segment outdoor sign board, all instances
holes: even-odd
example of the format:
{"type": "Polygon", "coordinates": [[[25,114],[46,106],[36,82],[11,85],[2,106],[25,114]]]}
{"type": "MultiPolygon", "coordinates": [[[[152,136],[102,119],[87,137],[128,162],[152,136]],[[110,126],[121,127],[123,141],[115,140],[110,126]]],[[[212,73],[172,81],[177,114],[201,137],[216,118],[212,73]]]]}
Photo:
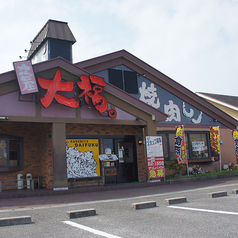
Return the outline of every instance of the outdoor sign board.
{"type": "Polygon", "coordinates": [[[16,73],[18,82],[20,89],[21,94],[23,95],[25,94],[36,93],[38,92],[38,88],[35,76],[33,70],[32,65],[30,60],[26,60],[28,61],[23,61],[15,62],[13,63],[16,73]]]}
{"type": "Polygon", "coordinates": [[[165,177],[164,161],[163,150],[162,141],[162,137],[160,136],[146,136],[146,143],[147,155],[148,165],[149,179],[152,179],[165,177]]]}
{"type": "Polygon", "coordinates": [[[69,178],[80,177],[89,177],[100,176],[100,172],[99,151],[99,140],[97,139],[66,139],[66,147],[67,169],[67,177],[69,178]]]}

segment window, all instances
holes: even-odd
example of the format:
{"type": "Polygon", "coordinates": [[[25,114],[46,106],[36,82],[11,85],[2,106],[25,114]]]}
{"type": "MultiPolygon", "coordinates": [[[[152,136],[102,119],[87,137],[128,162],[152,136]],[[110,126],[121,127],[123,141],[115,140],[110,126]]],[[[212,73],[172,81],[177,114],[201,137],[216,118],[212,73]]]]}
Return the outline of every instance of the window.
{"type": "Polygon", "coordinates": [[[106,153],[106,149],[110,149],[112,154],[114,154],[114,150],[113,139],[103,139],[103,153],[102,151],[103,154],[106,153]]]}
{"type": "MultiPolygon", "coordinates": [[[[210,153],[209,132],[205,133],[186,133],[185,136],[186,151],[187,157],[190,161],[197,159],[202,160],[211,158],[210,157],[210,153]]],[[[175,132],[173,133],[161,133],[157,134],[162,137],[164,156],[165,161],[172,161],[176,156],[174,150],[174,144],[175,132]]]]}
{"type": "Polygon", "coordinates": [[[188,138],[190,143],[189,144],[189,150],[191,154],[191,158],[194,159],[203,158],[207,158],[209,157],[208,146],[208,141],[207,134],[194,134],[190,133],[192,134],[188,134],[188,138]]]}
{"type": "Polygon", "coordinates": [[[164,134],[159,134],[157,135],[162,136],[162,143],[163,147],[164,159],[166,161],[172,160],[176,157],[174,149],[174,143],[175,133],[162,133],[164,134]]]}
{"type": "Polygon", "coordinates": [[[7,140],[0,140],[0,166],[7,166],[7,156],[8,158],[7,153],[7,140]]]}
{"type": "Polygon", "coordinates": [[[2,168],[12,168],[21,166],[21,141],[20,139],[10,138],[0,138],[0,170],[4,171],[6,170],[2,168]]]}
{"type": "Polygon", "coordinates": [[[109,83],[110,83],[119,88],[131,94],[138,94],[138,86],[137,77],[137,73],[133,71],[127,71],[112,69],[108,69],[109,79],[109,83]]]}

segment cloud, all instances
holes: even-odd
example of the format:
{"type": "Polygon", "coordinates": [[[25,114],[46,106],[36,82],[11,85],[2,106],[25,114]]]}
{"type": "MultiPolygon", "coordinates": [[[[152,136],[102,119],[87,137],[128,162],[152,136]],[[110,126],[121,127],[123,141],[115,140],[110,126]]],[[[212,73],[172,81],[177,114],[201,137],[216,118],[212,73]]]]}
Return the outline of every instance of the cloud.
{"type": "Polygon", "coordinates": [[[237,62],[237,30],[238,24],[236,16],[238,5],[227,1],[165,1],[148,1],[146,2],[139,2],[140,7],[137,6],[135,11],[131,9],[125,12],[123,16],[136,28],[138,37],[134,42],[132,50],[136,55],[183,85],[193,91],[206,91],[230,94],[237,94],[233,88],[236,84],[236,73],[235,62],[237,62]]]}
{"type": "Polygon", "coordinates": [[[92,0],[88,1],[82,0],[73,0],[69,3],[62,0],[44,0],[40,2],[34,2],[27,0],[17,0],[13,1],[4,1],[0,8],[0,30],[3,34],[0,39],[1,52],[0,67],[0,73],[12,69],[12,63],[20,54],[24,54],[24,49],[30,49],[29,43],[49,19],[67,21],[77,41],[73,47],[74,62],[76,62],[122,49],[125,49],[149,64],[172,78],[192,91],[201,91],[237,95],[236,90],[238,44],[238,22],[237,18],[238,6],[238,1],[233,0],[198,0],[194,1],[188,0],[147,0],[92,0]]]}

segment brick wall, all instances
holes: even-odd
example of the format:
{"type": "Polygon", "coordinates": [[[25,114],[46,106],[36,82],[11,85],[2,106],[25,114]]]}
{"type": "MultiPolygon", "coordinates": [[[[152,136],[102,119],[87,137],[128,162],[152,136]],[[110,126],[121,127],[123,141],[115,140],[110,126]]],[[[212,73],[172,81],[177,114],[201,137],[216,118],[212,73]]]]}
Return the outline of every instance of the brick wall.
{"type": "MultiPolygon", "coordinates": [[[[31,173],[34,177],[38,176],[42,176],[46,177],[46,188],[53,188],[53,154],[51,133],[52,133],[52,123],[28,123],[0,122],[0,135],[7,135],[19,137],[23,137],[24,168],[20,171],[8,172],[0,172],[0,180],[13,180],[17,179],[17,174],[23,174],[25,179],[27,173],[31,173]]],[[[142,135],[142,129],[138,126],[123,126],[115,125],[117,126],[107,125],[89,125],[67,124],[66,127],[66,135],[103,135],[142,135]]],[[[139,146],[138,143],[138,138],[137,140],[137,153],[138,173],[139,181],[146,181],[147,171],[143,145],[139,146]]],[[[103,143],[101,143],[102,149],[103,147],[103,143]]],[[[101,142],[103,142],[101,137],[101,142]]]]}
{"type": "Polygon", "coordinates": [[[0,172],[0,180],[13,180],[17,179],[17,174],[23,174],[25,180],[27,173],[32,173],[33,177],[38,176],[44,176],[47,178],[46,181],[47,187],[52,188],[53,186],[53,166],[52,145],[51,138],[48,137],[51,132],[51,124],[45,123],[24,123],[4,122],[0,122],[0,134],[14,136],[23,138],[23,150],[24,164],[23,169],[19,171],[10,172],[0,172]]]}
{"type": "Polygon", "coordinates": [[[146,153],[145,146],[144,144],[140,145],[139,146],[138,141],[139,139],[136,140],[136,145],[137,145],[136,147],[138,168],[138,178],[139,182],[146,181],[147,181],[147,176],[148,178],[147,172],[147,168],[146,153]]]}
{"type": "Polygon", "coordinates": [[[75,135],[140,135],[142,134],[142,130],[139,126],[135,126],[107,125],[96,125],[92,124],[88,125],[72,124],[66,124],[66,134],[75,135]]]}

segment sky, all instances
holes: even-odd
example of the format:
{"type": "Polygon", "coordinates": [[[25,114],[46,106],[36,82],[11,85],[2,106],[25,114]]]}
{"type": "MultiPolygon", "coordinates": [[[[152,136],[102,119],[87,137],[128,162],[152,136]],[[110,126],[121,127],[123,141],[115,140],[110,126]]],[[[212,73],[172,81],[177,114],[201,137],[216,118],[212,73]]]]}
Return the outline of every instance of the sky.
{"type": "Polygon", "coordinates": [[[13,62],[20,60],[18,56],[26,56],[25,49],[30,50],[30,43],[49,19],[67,22],[77,42],[73,46],[73,63],[78,62],[124,49],[193,92],[202,92],[238,96],[238,0],[133,0],[43,0],[39,1],[21,0],[0,0],[0,74],[9,71],[13,70],[13,62]]]}

